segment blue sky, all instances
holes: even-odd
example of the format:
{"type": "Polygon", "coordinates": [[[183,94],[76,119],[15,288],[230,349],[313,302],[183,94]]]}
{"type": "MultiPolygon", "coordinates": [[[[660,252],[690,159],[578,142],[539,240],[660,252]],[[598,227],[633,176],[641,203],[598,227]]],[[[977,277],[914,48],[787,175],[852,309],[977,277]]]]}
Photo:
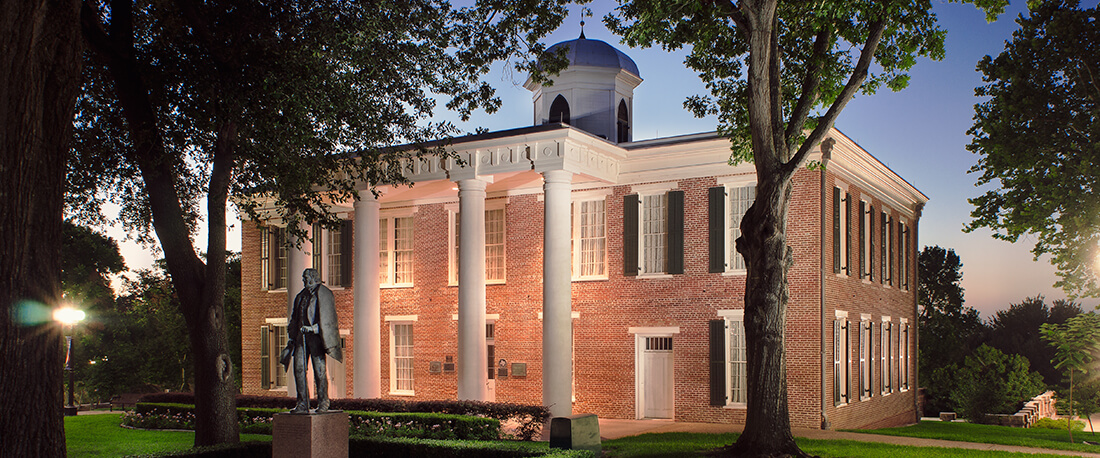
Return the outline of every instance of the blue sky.
{"type": "MultiPolygon", "coordinates": [[[[1029,296],[1044,294],[1048,301],[1066,296],[1051,286],[1058,279],[1046,258],[1034,262],[1030,251],[1035,239],[1027,237],[1014,244],[993,239],[987,229],[965,234],[961,229],[969,219],[970,205],[965,199],[979,195],[983,191],[975,187],[976,175],[966,173],[978,157],[964,149],[971,139],[965,133],[972,125],[975,86],[981,85],[981,77],[974,67],[984,55],[998,55],[1017,26],[1014,20],[1025,7],[1023,2],[1015,1],[995,23],[987,23],[984,14],[971,6],[940,1],[933,3],[942,28],[948,30],[946,59],[938,62],[924,59],[914,67],[909,88],[897,93],[884,89],[871,96],[857,96],[842,113],[835,126],[930,198],[920,223],[919,244],[954,248],[962,260],[966,304],[979,310],[984,318],[1029,296]]],[[[586,19],[585,37],[603,40],[622,50],[636,62],[644,82],[635,90],[635,121],[634,132],[635,140],[715,130],[715,118],[696,119],[681,106],[688,95],[706,93],[700,78],[683,66],[684,51],[668,52],[661,49],[629,49],[606,30],[599,19],[617,4],[611,1],[599,0],[590,5],[595,16],[586,19]]],[[[478,114],[469,123],[456,123],[463,131],[473,131],[478,127],[499,130],[532,124],[531,94],[521,87],[525,76],[501,67],[487,78],[497,89],[504,103],[500,111],[492,115],[478,114]]],[[[578,11],[574,12],[561,28],[544,41],[549,44],[576,38],[580,31],[578,11]]],[[[130,268],[149,266],[154,255],[126,241],[122,250],[130,268]]],[[[240,250],[239,221],[229,234],[230,249],[240,250]]],[[[1098,299],[1083,299],[1087,309],[1097,305],[1098,299]]],[[[111,232],[116,239],[124,238],[117,232],[111,232]]],[[[1084,2],[1086,8],[1097,2],[1084,2]]],[[[196,240],[205,241],[205,233],[196,240]]]]}

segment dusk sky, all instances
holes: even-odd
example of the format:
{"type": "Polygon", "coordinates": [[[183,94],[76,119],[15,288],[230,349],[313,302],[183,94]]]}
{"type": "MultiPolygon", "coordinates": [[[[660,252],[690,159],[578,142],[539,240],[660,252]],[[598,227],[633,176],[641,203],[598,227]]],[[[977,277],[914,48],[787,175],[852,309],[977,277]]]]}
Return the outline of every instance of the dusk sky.
{"type": "MultiPolygon", "coordinates": [[[[948,31],[946,59],[938,62],[923,59],[912,69],[909,88],[896,93],[884,88],[872,96],[857,95],[840,115],[836,127],[930,198],[919,225],[919,246],[936,245],[954,249],[963,262],[963,282],[966,304],[979,310],[984,318],[1030,296],[1045,295],[1048,303],[1066,295],[1051,285],[1058,280],[1046,257],[1034,262],[1031,252],[1035,238],[1024,238],[1015,244],[993,239],[989,230],[962,233],[972,207],[966,199],[984,192],[975,186],[977,176],[966,172],[978,159],[964,147],[971,141],[966,132],[973,124],[974,88],[983,83],[974,66],[985,55],[998,55],[1018,26],[1013,20],[1027,7],[1018,0],[995,23],[987,23],[984,14],[971,5],[949,4],[942,1],[933,2],[941,27],[948,31]]],[[[688,95],[706,93],[700,78],[683,66],[684,50],[629,49],[605,28],[600,19],[618,3],[600,0],[589,5],[595,15],[586,19],[585,37],[606,41],[627,54],[636,62],[644,82],[635,90],[634,140],[710,131],[716,128],[716,118],[696,119],[681,106],[688,95]]],[[[473,131],[480,126],[494,131],[532,124],[531,94],[521,87],[525,76],[499,66],[488,78],[504,101],[500,111],[492,115],[479,114],[467,123],[455,123],[464,131],[473,131]]],[[[108,233],[120,242],[129,269],[148,267],[156,255],[134,243],[122,241],[123,233],[113,229],[108,233]]],[[[549,44],[577,38],[580,31],[578,8],[559,30],[544,41],[549,44]]],[[[230,250],[240,250],[240,221],[234,221],[228,236],[230,250]]],[[[1097,305],[1100,299],[1081,299],[1087,310],[1097,305]]],[[[1081,7],[1088,8],[1097,3],[1085,1],[1081,7]]],[[[205,232],[196,239],[205,245],[205,232]]]]}

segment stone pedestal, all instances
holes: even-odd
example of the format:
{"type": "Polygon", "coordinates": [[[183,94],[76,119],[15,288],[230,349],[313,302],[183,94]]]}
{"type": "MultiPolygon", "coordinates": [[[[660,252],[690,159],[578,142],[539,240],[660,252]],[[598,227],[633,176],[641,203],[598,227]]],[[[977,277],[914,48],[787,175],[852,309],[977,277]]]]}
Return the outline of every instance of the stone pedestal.
{"type": "Polygon", "coordinates": [[[275,414],[273,425],[272,454],[274,458],[348,458],[349,417],[344,411],[330,411],[323,413],[302,414],[280,413],[275,414]]]}
{"type": "Polygon", "coordinates": [[[579,414],[566,417],[555,417],[551,419],[550,438],[550,448],[588,450],[599,456],[602,449],[598,420],[596,414],[579,414]]]}

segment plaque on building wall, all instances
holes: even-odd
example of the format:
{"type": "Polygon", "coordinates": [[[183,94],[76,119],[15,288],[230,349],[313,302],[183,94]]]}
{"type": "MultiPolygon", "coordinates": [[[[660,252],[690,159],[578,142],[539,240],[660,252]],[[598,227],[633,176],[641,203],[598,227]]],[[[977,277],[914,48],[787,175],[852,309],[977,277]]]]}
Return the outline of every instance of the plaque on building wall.
{"type": "Polygon", "coordinates": [[[434,374],[435,373],[441,373],[442,371],[442,363],[438,361],[431,361],[429,364],[429,372],[434,374]]]}
{"type": "Polygon", "coordinates": [[[511,367],[512,377],[526,377],[526,363],[512,363],[511,367]]]}

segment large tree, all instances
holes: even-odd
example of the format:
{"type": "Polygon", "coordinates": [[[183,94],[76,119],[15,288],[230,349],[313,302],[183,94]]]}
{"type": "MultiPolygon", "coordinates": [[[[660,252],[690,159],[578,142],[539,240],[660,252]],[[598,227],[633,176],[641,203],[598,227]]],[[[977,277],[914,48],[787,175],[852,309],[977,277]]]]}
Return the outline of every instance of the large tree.
{"type": "Polygon", "coordinates": [[[493,62],[527,51],[541,52],[537,40],[559,24],[565,12],[555,1],[485,2],[459,10],[440,0],[345,1],[329,0],[271,1],[209,1],[85,0],[82,12],[83,33],[89,48],[83,94],[77,106],[77,165],[70,168],[70,209],[83,217],[97,219],[104,198],[122,204],[121,221],[146,241],[159,240],[187,327],[193,354],[196,401],[196,445],[238,441],[231,360],[224,306],[227,198],[233,194],[242,210],[259,222],[258,206],[274,203],[296,237],[304,235],[298,222],[336,224],[336,217],[328,211],[332,203],[357,199],[356,186],[403,182],[397,162],[406,155],[391,146],[443,137],[455,132],[451,124],[427,122],[439,97],[465,117],[476,108],[496,109],[500,102],[481,79],[493,62]],[[209,228],[206,260],[201,258],[192,237],[204,196],[209,228]]]}
{"type": "MultiPolygon", "coordinates": [[[[625,2],[606,21],[630,46],[659,44],[669,49],[691,47],[686,63],[704,79],[712,97],[694,97],[685,104],[698,115],[714,113],[720,118],[719,132],[733,140],[732,162],[753,161],[757,173],[756,198],[741,222],[742,235],[735,244],[747,263],[745,324],[748,355],[747,418],[744,432],[729,451],[747,455],[802,455],[790,432],[786,382],[785,315],[789,295],[787,273],[794,260],[785,235],[794,173],[806,165],[809,154],[822,141],[847,103],[859,92],[870,93],[883,85],[895,90],[905,87],[909,76],[905,73],[919,57],[943,58],[945,32],[937,27],[930,1],[847,1],[781,2],[774,0],[720,0],[714,1],[668,0],[625,2]]],[[[1003,8],[1003,1],[983,0],[974,2],[986,8],[991,18],[1003,8]]]]}
{"type": "Polygon", "coordinates": [[[1036,258],[1048,254],[1061,279],[1055,285],[1071,295],[1100,295],[1100,267],[1100,201],[1094,197],[1100,192],[1100,11],[1097,7],[1081,10],[1076,0],[1042,2],[1016,21],[1021,25],[998,57],[985,56],[978,65],[986,85],[976,88],[976,95],[989,99],[975,106],[974,126],[967,132],[974,137],[967,149],[981,156],[971,172],[981,174],[977,184],[997,187],[969,201],[975,206],[968,232],[983,227],[994,230],[994,237],[1014,242],[1027,233],[1037,239],[1032,251],[1036,258]]]}
{"type": "Polygon", "coordinates": [[[70,0],[0,1],[0,193],[0,369],[0,398],[6,403],[0,418],[0,456],[65,456],[65,446],[62,411],[62,360],[60,327],[50,320],[51,312],[61,300],[60,249],[65,162],[71,142],[73,108],[80,82],[79,2],[70,0]]]}
{"type": "Polygon", "coordinates": [[[1030,361],[1030,367],[1040,373],[1048,385],[1057,385],[1061,382],[1062,372],[1055,367],[1054,360],[1056,351],[1054,347],[1049,346],[1042,341],[1041,326],[1046,325],[1061,325],[1082,312],[1080,305],[1072,301],[1062,300],[1055,300],[1051,306],[1046,305],[1043,295],[1029,297],[1018,303],[1010,304],[1008,308],[997,312],[990,320],[987,343],[1005,353],[1021,355],[1030,361]]]}
{"type": "Polygon", "coordinates": [[[919,326],[918,373],[929,375],[922,378],[922,387],[927,389],[928,398],[924,404],[927,414],[951,409],[950,394],[957,381],[953,370],[937,375],[934,370],[963,364],[964,359],[977,347],[984,335],[985,327],[976,309],[964,306],[963,289],[959,284],[962,278],[962,263],[953,249],[932,246],[923,248],[918,257],[919,282],[918,287],[918,302],[920,306],[919,326]]]}

